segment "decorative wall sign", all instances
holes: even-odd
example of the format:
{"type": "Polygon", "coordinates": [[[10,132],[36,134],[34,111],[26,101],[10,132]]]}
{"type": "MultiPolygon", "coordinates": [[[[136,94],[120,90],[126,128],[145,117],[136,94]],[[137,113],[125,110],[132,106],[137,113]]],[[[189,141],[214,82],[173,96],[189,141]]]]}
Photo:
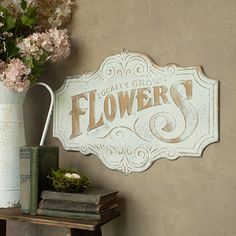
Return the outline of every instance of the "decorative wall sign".
{"type": "Polygon", "coordinates": [[[211,143],[218,141],[218,82],[207,78],[199,68],[195,67],[182,68],[172,64],[162,67],[155,65],[146,55],[128,52],[124,52],[107,58],[96,72],[92,73],[69,77],[63,86],[56,93],[56,104],[54,114],[54,127],[53,136],[59,138],[66,150],[79,151],[84,154],[92,153],[98,156],[107,167],[127,173],[143,171],[150,167],[153,162],[160,158],[175,159],[181,156],[200,156],[204,148],[211,143]]]}

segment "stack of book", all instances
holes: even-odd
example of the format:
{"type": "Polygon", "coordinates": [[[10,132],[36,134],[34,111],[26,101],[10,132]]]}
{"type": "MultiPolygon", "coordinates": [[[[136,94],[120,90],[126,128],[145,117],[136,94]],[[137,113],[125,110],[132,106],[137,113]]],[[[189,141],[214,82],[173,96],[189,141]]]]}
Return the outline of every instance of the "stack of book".
{"type": "Polygon", "coordinates": [[[42,191],[41,196],[41,201],[37,210],[37,214],[42,215],[69,218],[87,220],[100,220],[110,216],[117,210],[118,204],[118,191],[111,190],[97,187],[92,187],[80,193],[69,193],[50,191],[42,191]]]}

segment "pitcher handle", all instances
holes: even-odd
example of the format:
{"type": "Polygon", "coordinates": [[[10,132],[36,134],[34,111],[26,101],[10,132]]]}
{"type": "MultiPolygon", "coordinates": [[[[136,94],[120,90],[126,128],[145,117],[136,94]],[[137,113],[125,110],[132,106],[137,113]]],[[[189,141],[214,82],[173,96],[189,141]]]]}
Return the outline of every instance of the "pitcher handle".
{"type": "Polygon", "coordinates": [[[43,144],[45,140],[46,134],[48,130],[50,119],[50,118],[52,114],[54,104],[55,100],[54,94],[51,88],[46,84],[42,82],[38,82],[38,83],[33,84],[33,86],[31,87],[39,85],[45,87],[48,91],[50,93],[51,101],[47,116],[43,131],[40,142],[40,146],[43,146],[43,144]]]}

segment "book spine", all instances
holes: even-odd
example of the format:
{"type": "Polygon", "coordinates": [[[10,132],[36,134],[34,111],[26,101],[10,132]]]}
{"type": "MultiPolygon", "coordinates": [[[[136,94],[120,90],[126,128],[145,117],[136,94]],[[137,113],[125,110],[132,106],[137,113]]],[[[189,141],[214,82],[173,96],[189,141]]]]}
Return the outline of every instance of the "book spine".
{"type": "Polygon", "coordinates": [[[100,205],[84,203],[79,203],[61,200],[56,200],[46,199],[40,201],[39,208],[44,209],[60,210],[65,211],[80,212],[91,213],[95,213],[100,214],[109,209],[116,209],[118,206],[118,202],[116,201],[108,203],[110,204],[104,205],[100,205]]]}
{"type": "Polygon", "coordinates": [[[31,180],[30,169],[31,153],[31,149],[26,147],[21,147],[19,152],[20,154],[20,186],[21,210],[22,213],[29,213],[30,211],[30,184],[31,180]]]}
{"type": "Polygon", "coordinates": [[[30,195],[30,213],[31,215],[35,215],[38,207],[38,147],[34,147],[30,148],[32,149],[31,153],[32,153],[31,157],[30,170],[31,179],[30,184],[30,190],[31,188],[30,195]]]}
{"type": "Polygon", "coordinates": [[[60,200],[62,199],[66,201],[70,201],[75,202],[94,204],[98,205],[100,201],[100,197],[98,196],[91,196],[84,194],[70,194],[58,192],[48,191],[43,191],[41,195],[41,198],[44,199],[60,200]]]}
{"type": "Polygon", "coordinates": [[[50,187],[50,183],[47,177],[51,168],[58,169],[58,147],[48,147],[44,146],[40,147],[20,147],[20,168],[21,190],[21,213],[29,213],[35,215],[38,207],[39,199],[39,195],[43,189],[50,187]]]}
{"type": "Polygon", "coordinates": [[[21,198],[21,211],[22,213],[26,213],[35,214],[37,209],[37,197],[35,197],[38,193],[38,179],[37,175],[38,171],[37,156],[38,150],[37,148],[29,147],[21,147],[20,150],[20,166],[21,198]]]}
{"type": "Polygon", "coordinates": [[[60,210],[43,209],[39,208],[38,210],[37,208],[37,214],[40,215],[50,216],[57,217],[69,218],[73,219],[90,220],[99,220],[101,219],[101,215],[99,214],[81,213],[77,212],[59,211],[60,210]]]}
{"type": "Polygon", "coordinates": [[[56,200],[46,199],[41,201],[39,205],[39,208],[45,209],[49,209],[66,211],[75,212],[79,212],[84,213],[82,212],[91,213],[97,213],[98,215],[100,208],[99,206],[95,204],[84,203],[70,202],[72,201],[56,200]]]}

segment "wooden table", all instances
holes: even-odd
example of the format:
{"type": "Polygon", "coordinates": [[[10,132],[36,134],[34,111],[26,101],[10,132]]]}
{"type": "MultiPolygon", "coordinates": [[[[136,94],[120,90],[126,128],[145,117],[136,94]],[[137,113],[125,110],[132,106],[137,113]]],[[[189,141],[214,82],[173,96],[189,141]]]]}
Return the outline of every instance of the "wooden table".
{"type": "Polygon", "coordinates": [[[54,226],[63,226],[67,228],[68,230],[68,235],[75,236],[102,236],[101,226],[115,218],[120,214],[119,212],[115,212],[110,216],[102,220],[98,220],[94,221],[90,220],[78,220],[63,218],[56,217],[38,216],[39,215],[33,216],[29,215],[20,213],[20,208],[14,208],[4,209],[0,208],[0,236],[6,236],[6,226],[7,220],[26,222],[32,223],[35,224],[42,224],[54,226]]]}

